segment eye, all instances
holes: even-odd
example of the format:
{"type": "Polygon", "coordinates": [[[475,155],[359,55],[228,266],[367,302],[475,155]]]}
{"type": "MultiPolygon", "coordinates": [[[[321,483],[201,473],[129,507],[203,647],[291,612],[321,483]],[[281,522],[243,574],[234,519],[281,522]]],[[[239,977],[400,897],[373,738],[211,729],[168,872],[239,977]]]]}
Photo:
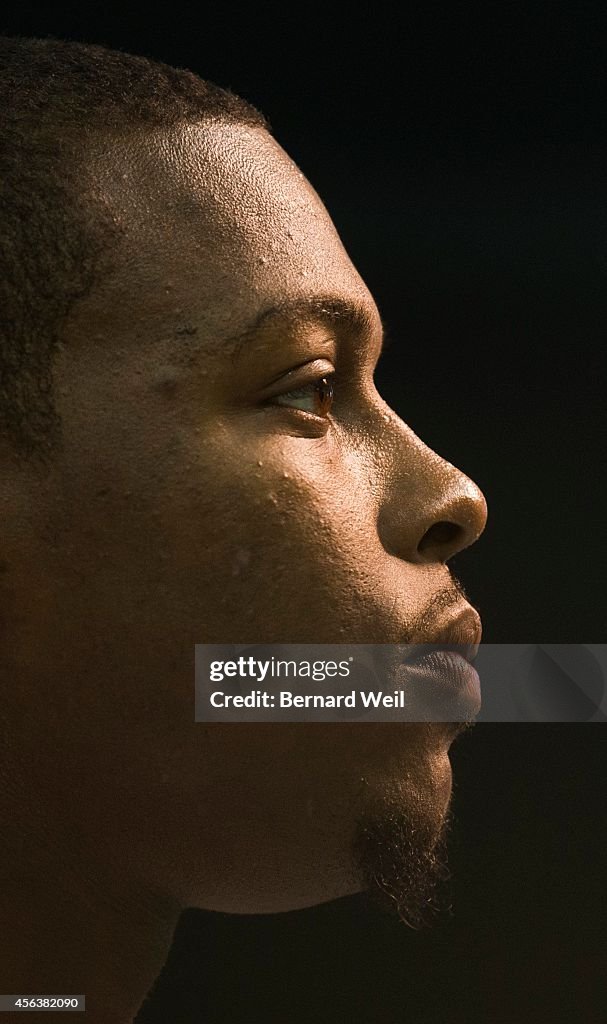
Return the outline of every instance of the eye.
{"type": "Polygon", "coordinates": [[[334,375],[327,374],[307,384],[294,390],[277,395],[273,400],[273,404],[281,404],[313,414],[319,417],[326,418],[331,410],[334,396],[334,375]]]}

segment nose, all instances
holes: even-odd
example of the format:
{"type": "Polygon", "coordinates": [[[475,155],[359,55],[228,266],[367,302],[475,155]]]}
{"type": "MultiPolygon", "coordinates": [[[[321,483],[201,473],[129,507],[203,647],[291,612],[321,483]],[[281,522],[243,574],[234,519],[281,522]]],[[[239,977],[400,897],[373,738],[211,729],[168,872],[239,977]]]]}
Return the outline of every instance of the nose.
{"type": "Polygon", "coordinates": [[[402,421],[398,421],[402,429],[398,439],[393,438],[388,447],[391,451],[391,477],[378,519],[378,531],[384,548],[390,553],[412,563],[445,563],[454,555],[474,543],[483,532],[487,519],[487,506],[483,493],[470,478],[423,443],[402,421]]]}

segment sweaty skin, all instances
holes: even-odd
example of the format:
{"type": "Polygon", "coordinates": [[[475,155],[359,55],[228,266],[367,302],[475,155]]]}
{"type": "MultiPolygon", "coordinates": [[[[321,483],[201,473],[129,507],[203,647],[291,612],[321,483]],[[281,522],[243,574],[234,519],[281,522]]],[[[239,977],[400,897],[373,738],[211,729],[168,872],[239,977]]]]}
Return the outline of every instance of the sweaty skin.
{"type": "Polygon", "coordinates": [[[483,496],[471,480],[424,445],[382,400],[372,380],[381,345],[381,322],[373,298],[352,264],[319,197],[278,143],[260,128],[213,123],[101,140],[83,160],[82,192],[110,212],[123,235],[114,255],[116,269],[77,304],[62,330],[54,377],[63,442],[47,469],[17,462],[3,446],[2,638],[3,724],[7,734],[2,820],[11,822],[2,860],[4,934],[13,935],[0,974],[0,991],[26,989],[87,992],[90,1020],[129,1020],[162,965],[177,917],[184,906],[250,913],[296,909],[358,891],[362,884],[352,849],[356,823],[362,815],[381,821],[384,809],[402,807],[438,835],[452,795],[448,749],[458,729],[440,724],[239,725],[210,727],[193,722],[194,643],[431,642],[426,609],[442,595],[444,608],[464,605],[445,562],[479,537],[487,518],[483,496]],[[287,314],[289,304],[310,299],[356,307],[359,318],[328,323],[287,314]],[[335,372],[333,408],[320,411],[313,382],[335,372]],[[261,314],[278,306],[284,313],[256,333],[248,329],[261,314]]]}

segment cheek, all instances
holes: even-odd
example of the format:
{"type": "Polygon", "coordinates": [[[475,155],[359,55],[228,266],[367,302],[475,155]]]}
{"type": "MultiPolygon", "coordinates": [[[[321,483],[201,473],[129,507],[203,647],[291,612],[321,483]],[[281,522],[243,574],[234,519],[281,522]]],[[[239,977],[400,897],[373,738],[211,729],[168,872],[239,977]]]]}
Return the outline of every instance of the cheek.
{"type": "Polygon", "coordinates": [[[242,622],[247,643],[253,629],[261,630],[269,643],[268,629],[275,631],[276,639],[285,641],[285,629],[296,643],[319,638],[326,628],[327,609],[331,609],[331,641],[342,617],[346,624],[370,606],[369,595],[364,599],[365,576],[377,582],[377,540],[374,511],[370,497],[365,503],[362,485],[324,441],[320,444],[301,438],[259,444],[253,451],[242,444],[206,451],[204,462],[197,462],[196,475],[175,486],[163,499],[164,527],[171,542],[166,566],[178,577],[181,596],[194,590],[205,603],[205,622],[222,643],[229,624],[231,641],[237,642],[234,632],[242,622]]]}

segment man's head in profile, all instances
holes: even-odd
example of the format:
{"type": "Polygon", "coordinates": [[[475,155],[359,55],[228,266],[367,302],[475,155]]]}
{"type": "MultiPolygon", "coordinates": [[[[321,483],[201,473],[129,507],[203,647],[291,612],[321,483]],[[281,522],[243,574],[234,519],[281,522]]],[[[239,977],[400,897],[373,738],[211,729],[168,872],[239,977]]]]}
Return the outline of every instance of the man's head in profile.
{"type": "Polygon", "coordinates": [[[459,728],[451,724],[205,725],[193,722],[193,659],[195,643],[424,643],[471,611],[446,564],[452,555],[474,542],[486,524],[485,499],[471,480],[428,448],[382,400],[372,380],[382,344],[382,324],[374,299],[349,259],[320,198],[273,137],[263,115],[239,98],[190,74],[119,53],[68,42],[1,40],[0,216],[2,313],[0,351],[0,606],[5,844],[1,871],[11,891],[4,908],[11,986],[97,980],[113,1006],[123,990],[139,997],[160,965],[178,912],[188,906],[248,914],[300,908],[376,886],[413,922],[421,915],[440,857],[452,790],[448,749],[459,728]]]}

